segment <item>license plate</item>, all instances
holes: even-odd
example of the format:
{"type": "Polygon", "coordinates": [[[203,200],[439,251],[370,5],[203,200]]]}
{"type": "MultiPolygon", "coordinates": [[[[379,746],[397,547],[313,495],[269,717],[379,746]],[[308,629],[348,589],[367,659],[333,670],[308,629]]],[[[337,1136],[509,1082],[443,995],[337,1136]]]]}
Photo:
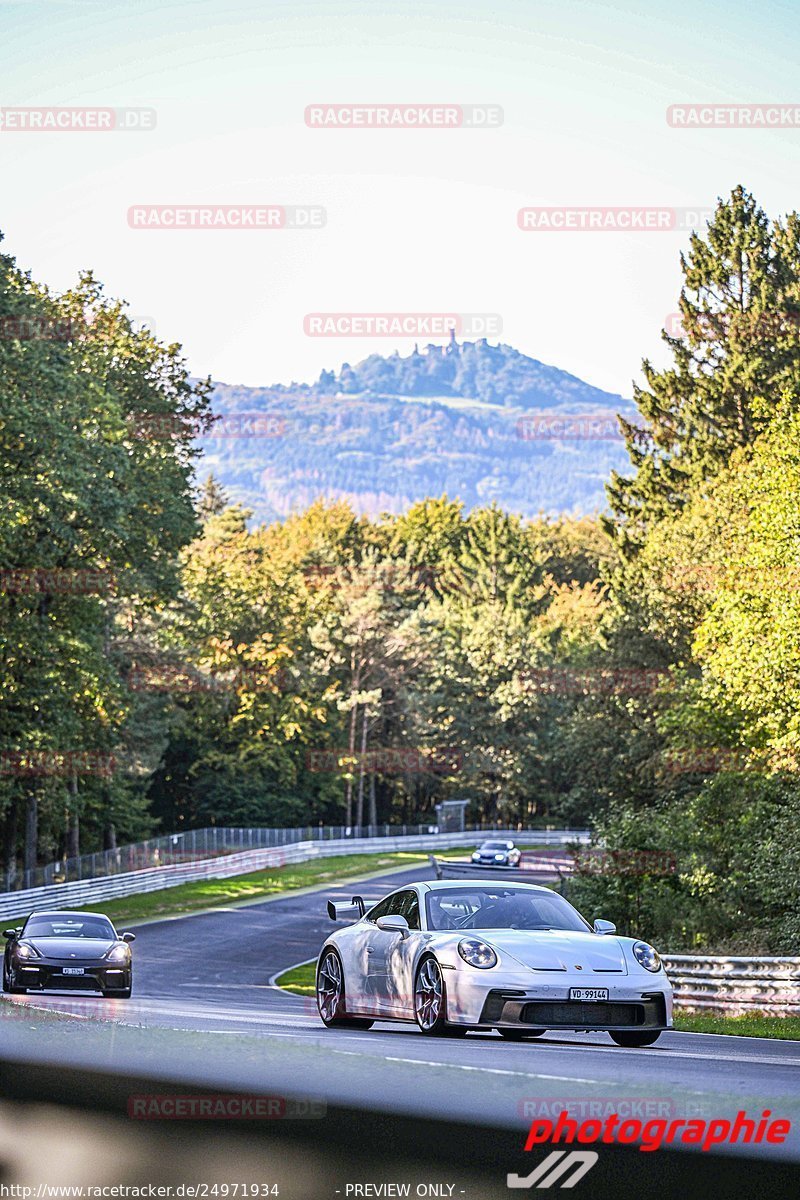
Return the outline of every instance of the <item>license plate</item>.
{"type": "Polygon", "coordinates": [[[63,967],[63,975],[84,975],[84,968],[78,967],[63,967]]]}
{"type": "Polygon", "coordinates": [[[571,988],[569,991],[569,999],[572,1001],[608,1001],[608,988],[596,988],[586,987],[584,988],[571,988]]]}

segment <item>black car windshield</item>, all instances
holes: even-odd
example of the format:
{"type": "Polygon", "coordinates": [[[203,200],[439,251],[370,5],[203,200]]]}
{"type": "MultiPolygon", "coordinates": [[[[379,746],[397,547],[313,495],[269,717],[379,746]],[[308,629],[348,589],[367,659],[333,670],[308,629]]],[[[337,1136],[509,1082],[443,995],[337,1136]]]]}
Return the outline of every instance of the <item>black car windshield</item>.
{"type": "Polygon", "coordinates": [[[32,916],[24,927],[23,936],[27,938],[79,938],[111,940],[117,938],[110,920],[99,916],[74,917],[54,916],[32,916]]]}
{"type": "Polygon", "coordinates": [[[507,929],[588,931],[590,927],[573,907],[557,893],[527,891],[521,888],[485,885],[474,885],[427,892],[426,900],[428,929],[439,931],[454,929],[507,929]]]}
{"type": "Polygon", "coordinates": [[[511,848],[511,844],[506,842],[486,842],[481,846],[481,850],[504,851],[511,848]]]}

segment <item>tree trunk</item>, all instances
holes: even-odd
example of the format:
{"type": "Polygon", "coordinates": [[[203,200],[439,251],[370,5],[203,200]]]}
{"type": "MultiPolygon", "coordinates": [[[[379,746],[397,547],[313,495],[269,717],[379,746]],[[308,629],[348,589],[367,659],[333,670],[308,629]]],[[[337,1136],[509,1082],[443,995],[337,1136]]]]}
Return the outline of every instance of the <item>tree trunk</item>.
{"type": "Polygon", "coordinates": [[[116,832],[114,824],[110,822],[104,827],[104,850],[117,850],[116,832]]]}
{"type": "MultiPolygon", "coordinates": [[[[25,881],[25,887],[34,886],[33,873],[37,865],[38,857],[38,832],[39,798],[35,783],[33,783],[25,801],[24,869],[26,873],[32,873],[25,881]]],[[[53,599],[49,593],[41,594],[37,608],[40,632],[45,635],[49,610],[53,599]]],[[[40,707],[35,718],[38,727],[43,724],[43,711],[40,707]]]]}
{"type": "Polygon", "coordinates": [[[370,772],[369,795],[369,823],[373,826],[377,826],[376,785],[375,771],[370,772]]]}
{"type": "Polygon", "coordinates": [[[368,725],[367,708],[365,704],[363,713],[362,726],[361,749],[359,772],[358,794],[357,805],[357,823],[359,827],[363,825],[364,807],[364,778],[367,740],[367,729],[368,725]]]}
{"type": "Polygon", "coordinates": [[[17,842],[19,809],[15,798],[11,804],[5,815],[3,834],[3,869],[5,874],[7,891],[11,889],[15,880],[17,871],[17,842]]]}
{"type": "MultiPolygon", "coordinates": [[[[34,785],[27,795],[25,805],[25,834],[24,857],[24,868],[26,872],[34,872],[37,864],[38,854],[38,795],[34,785]]],[[[27,886],[35,886],[31,877],[25,881],[27,886]]]]}
{"type": "MultiPolygon", "coordinates": [[[[354,756],[355,749],[357,711],[357,705],[354,704],[351,710],[348,744],[348,753],[350,757],[354,756]]],[[[353,797],[352,778],[348,778],[346,785],[346,824],[349,828],[352,824],[352,801],[353,797]]],[[[352,777],[352,769],[348,772],[352,777]]]]}
{"type": "Polygon", "coordinates": [[[77,778],[74,774],[69,781],[69,814],[67,834],[66,858],[78,858],[80,854],[80,827],[78,809],[78,789],[77,778]]]}

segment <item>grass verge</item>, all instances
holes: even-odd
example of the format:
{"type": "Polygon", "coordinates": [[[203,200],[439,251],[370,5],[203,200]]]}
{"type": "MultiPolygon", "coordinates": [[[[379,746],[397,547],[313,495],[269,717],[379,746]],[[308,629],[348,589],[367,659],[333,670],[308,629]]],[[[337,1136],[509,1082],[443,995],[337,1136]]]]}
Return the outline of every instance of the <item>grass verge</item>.
{"type": "MultiPolygon", "coordinates": [[[[202,880],[160,890],[82,906],[82,911],[102,912],[110,917],[118,928],[126,923],[186,914],[221,905],[268,898],[289,891],[404,866],[412,867],[428,862],[427,852],[401,852],[394,853],[345,855],[319,859],[267,869],[229,878],[202,880]]],[[[2,926],[11,928],[28,914],[21,912],[17,920],[7,919],[2,926]]]]}
{"type": "MultiPolygon", "coordinates": [[[[342,879],[354,878],[404,866],[413,867],[428,862],[428,851],[399,852],[343,855],[272,868],[223,879],[202,880],[152,892],[81,906],[81,911],[105,913],[120,929],[126,924],[188,914],[210,908],[265,899],[282,893],[342,879]]],[[[444,850],[444,855],[461,859],[469,857],[475,846],[444,850]]],[[[7,918],[0,928],[9,928],[20,924],[28,914],[22,909],[16,918],[7,918]]],[[[522,849],[539,849],[543,847],[522,843],[522,849]]],[[[6,941],[0,937],[0,950],[6,941]]]]}
{"type": "Polygon", "coordinates": [[[275,981],[277,986],[287,991],[304,996],[315,996],[316,959],[313,961],[294,967],[280,975],[275,981]]]}
{"type": "MultiPolygon", "coordinates": [[[[280,893],[334,881],[404,866],[412,867],[428,862],[428,851],[398,852],[344,855],[267,869],[225,879],[215,879],[193,882],[153,892],[82,906],[81,911],[105,913],[118,926],[133,922],[183,915],[221,905],[265,899],[280,893]]],[[[474,846],[444,850],[444,855],[465,859],[474,851],[474,846]]],[[[2,927],[18,925],[28,914],[21,910],[17,918],[4,920],[2,927]]],[[[522,849],[538,849],[542,847],[523,845],[522,849]]],[[[5,942],[0,937],[0,949],[5,942]]]]}
{"type": "Polygon", "coordinates": [[[800,1017],[779,1017],[756,1013],[735,1017],[718,1016],[707,1014],[695,1014],[676,1011],[674,1015],[674,1023],[676,1031],[769,1038],[784,1040],[800,1040],[800,1017]]]}

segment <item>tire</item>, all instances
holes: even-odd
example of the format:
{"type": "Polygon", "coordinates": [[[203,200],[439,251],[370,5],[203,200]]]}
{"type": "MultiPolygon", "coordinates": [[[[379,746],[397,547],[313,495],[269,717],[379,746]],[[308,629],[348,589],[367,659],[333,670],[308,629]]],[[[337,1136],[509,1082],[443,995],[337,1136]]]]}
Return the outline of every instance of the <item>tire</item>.
{"type": "Polygon", "coordinates": [[[466,1035],[469,1029],[465,1026],[449,1024],[446,1019],[447,1005],[447,991],[442,971],[435,957],[430,956],[422,960],[417,969],[414,988],[414,1014],[420,1031],[427,1036],[443,1036],[458,1037],[466,1035]]]}
{"type": "Polygon", "coordinates": [[[2,983],[3,992],[11,994],[27,994],[27,989],[26,988],[15,986],[12,981],[10,972],[7,971],[4,964],[3,970],[2,983]]]}
{"type": "Polygon", "coordinates": [[[104,998],[111,999],[130,999],[132,994],[132,989],[130,986],[129,988],[112,991],[106,991],[104,994],[104,998]]]}
{"type": "Polygon", "coordinates": [[[374,1023],[373,1019],[351,1017],[347,1017],[344,974],[341,960],[336,950],[328,949],[322,955],[317,968],[316,995],[318,1011],[323,1024],[328,1028],[370,1029],[374,1023]]]}
{"type": "Polygon", "coordinates": [[[643,1032],[642,1033],[625,1031],[613,1032],[609,1031],[611,1037],[614,1042],[620,1046],[629,1048],[646,1047],[654,1044],[662,1031],[643,1032]]]}
{"type": "Polygon", "coordinates": [[[504,1039],[512,1041],[520,1041],[541,1036],[547,1031],[544,1029],[528,1029],[498,1028],[498,1032],[504,1039]]]}

